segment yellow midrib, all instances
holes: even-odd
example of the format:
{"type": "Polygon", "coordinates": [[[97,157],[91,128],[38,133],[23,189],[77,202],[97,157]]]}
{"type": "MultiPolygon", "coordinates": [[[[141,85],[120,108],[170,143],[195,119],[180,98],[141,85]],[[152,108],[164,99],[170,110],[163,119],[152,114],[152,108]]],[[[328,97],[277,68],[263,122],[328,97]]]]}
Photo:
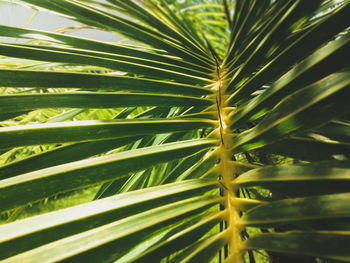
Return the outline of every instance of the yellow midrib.
{"type": "Polygon", "coordinates": [[[225,99],[226,99],[225,92],[227,85],[225,78],[222,78],[222,70],[218,69],[217,72],[217,81],[215,86],[216,98],[219,122],[218,133],[220,141],[221,142],[218,150],[220,158],[220,168],[221,182],[224,186],[224,193],[227,227],[227,243],[229,247],[229,256],[224,262],[237,263],[243,263],[243,254],[241,243],[242,243],[240,234],[241,230],[235,225],[239,218],[239,210],[230,203],[230,199],[236,197],[236,190],[235,184],[232,184],[236,171],[234,162],[232,162],[232,150],[230,146],[230,140],[227,138],[231,135],[230,126],[227,122],[228,118],[226,118],[225,99]]]}

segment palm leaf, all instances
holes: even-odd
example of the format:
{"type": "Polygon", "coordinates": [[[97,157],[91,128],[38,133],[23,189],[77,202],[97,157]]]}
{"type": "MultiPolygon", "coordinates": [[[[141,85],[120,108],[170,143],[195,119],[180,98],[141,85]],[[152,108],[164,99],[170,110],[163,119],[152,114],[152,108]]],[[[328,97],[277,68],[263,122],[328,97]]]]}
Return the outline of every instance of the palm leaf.
{"type": "Polygon", "coordinates": [[[85,26],[118,34],[129,40],[128,44],[112,43],[34,29],[0,25],[0,36],[19,39],[21,42],[0,42],[0,155],[0,220],[0,259],[6,262],[84,262],[261,262],[256,251],[262,252],[273,262],[306,262],[350,261],[348,245],[350,225],[349,188],[350,171],[349,116],[349,66],[346,55],[349,48],[348,18],[350,5],[348,1],[264,0],[230,1],[112,0],[56,0],[52,1],[20,0],[20,4],[74,20],[85,26]],[[32,206],[46,208],[53,199],[91,188],[98,187],[88,202],[18,220],[16,218],[32,206]]]}

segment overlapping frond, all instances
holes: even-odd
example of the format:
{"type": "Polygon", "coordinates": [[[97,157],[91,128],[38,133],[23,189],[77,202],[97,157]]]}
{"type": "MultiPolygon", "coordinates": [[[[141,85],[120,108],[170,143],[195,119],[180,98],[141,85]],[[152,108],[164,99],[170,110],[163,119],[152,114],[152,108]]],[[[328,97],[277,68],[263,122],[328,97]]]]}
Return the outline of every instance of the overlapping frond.
{"type": "Polygon", "coordinates": [[[65,17],[96,29],[116,33],[128,39],[128,43],[110,43],[58,33],[1,25],[0,36],[19,39],[13,43],[1,42],[0,97],[0,199],[2,224],[0,228],[0,260],[7,262],[85,262],[235,262],[259,262],[257,251],[262,251],[265,256],[285,262],[301,262],[305,259],[350,261],[348,245],[350,238],[350,176],[349,63],[346,55],[349,48],[349,25],[350,5],[348,1],[267,0],[181,1],[157,0],[21,0],[24,4],[65,17]],[[15,221],[25,208],[31,206],[45,206],[44,200],[94,186],[99,186],[90,202],[15,221]]]}

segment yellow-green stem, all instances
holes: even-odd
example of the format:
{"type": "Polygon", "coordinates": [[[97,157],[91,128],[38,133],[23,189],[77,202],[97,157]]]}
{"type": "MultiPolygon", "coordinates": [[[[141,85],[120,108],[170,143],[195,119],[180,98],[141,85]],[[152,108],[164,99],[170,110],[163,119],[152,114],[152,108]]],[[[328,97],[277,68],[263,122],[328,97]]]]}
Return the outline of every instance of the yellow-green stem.
{"type": "Polygon", "coordinates": [[[226,217],[227,225],[227,241],[229,248],[229,256],[225,262],[238,263],[243,263],[243,258],[241,244],[241,231],[235,223],[240,219],[239,210],[231,204],[230,200],[235,197],[237,188],[233,182],[236,171],[234,162],[232,162],[232,150],[230,146],[230,140],[229,138],[231,133],[228,125],[226,116],[225,99],[226,99],[225,92],[227,83],[224,77],[223,77],[220,69],[217,70],[217,82],[215,86],[217,108],[219,120],[218,135],[221,142],[219,147],[220,163],[220,168],[221,182],[224,187],[223,192],[224,190],[225,207],[227,218],[226,217]]]}

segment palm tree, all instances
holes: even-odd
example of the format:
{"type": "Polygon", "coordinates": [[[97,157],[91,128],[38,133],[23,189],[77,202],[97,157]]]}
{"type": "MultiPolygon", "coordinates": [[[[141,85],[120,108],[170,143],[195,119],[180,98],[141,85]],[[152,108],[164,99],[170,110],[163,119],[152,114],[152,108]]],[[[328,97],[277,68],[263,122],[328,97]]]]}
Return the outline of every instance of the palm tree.
{"type": "Polygon", "coordinates": [[[105,42],[63,34],[18,27],[0,26],[0,35],[24,41],[0,44],[0,55],[6,56],[1,65],[0,76],[1,95],[0,100],[0,148],[2,165],[0,169],[0,204],[2,213],[9,216],[8,221],[0,227],[0,258],[6,262],[259,262],[260,258],[268,257],[271,262],[329,262],[350,261],[350,182],[349,61],[345,51],[349,48],[349,2],[338,0],[201,0],[183,1],[153,0],[22,0],[22,4],[50,11],[80,22],[83,26],[120,34],[128,40],[127,44],[105,42]],[[20,220],[13,220],[22,208],[51,197],[93,186],[100,186],[93,201],[20,220]]]}

